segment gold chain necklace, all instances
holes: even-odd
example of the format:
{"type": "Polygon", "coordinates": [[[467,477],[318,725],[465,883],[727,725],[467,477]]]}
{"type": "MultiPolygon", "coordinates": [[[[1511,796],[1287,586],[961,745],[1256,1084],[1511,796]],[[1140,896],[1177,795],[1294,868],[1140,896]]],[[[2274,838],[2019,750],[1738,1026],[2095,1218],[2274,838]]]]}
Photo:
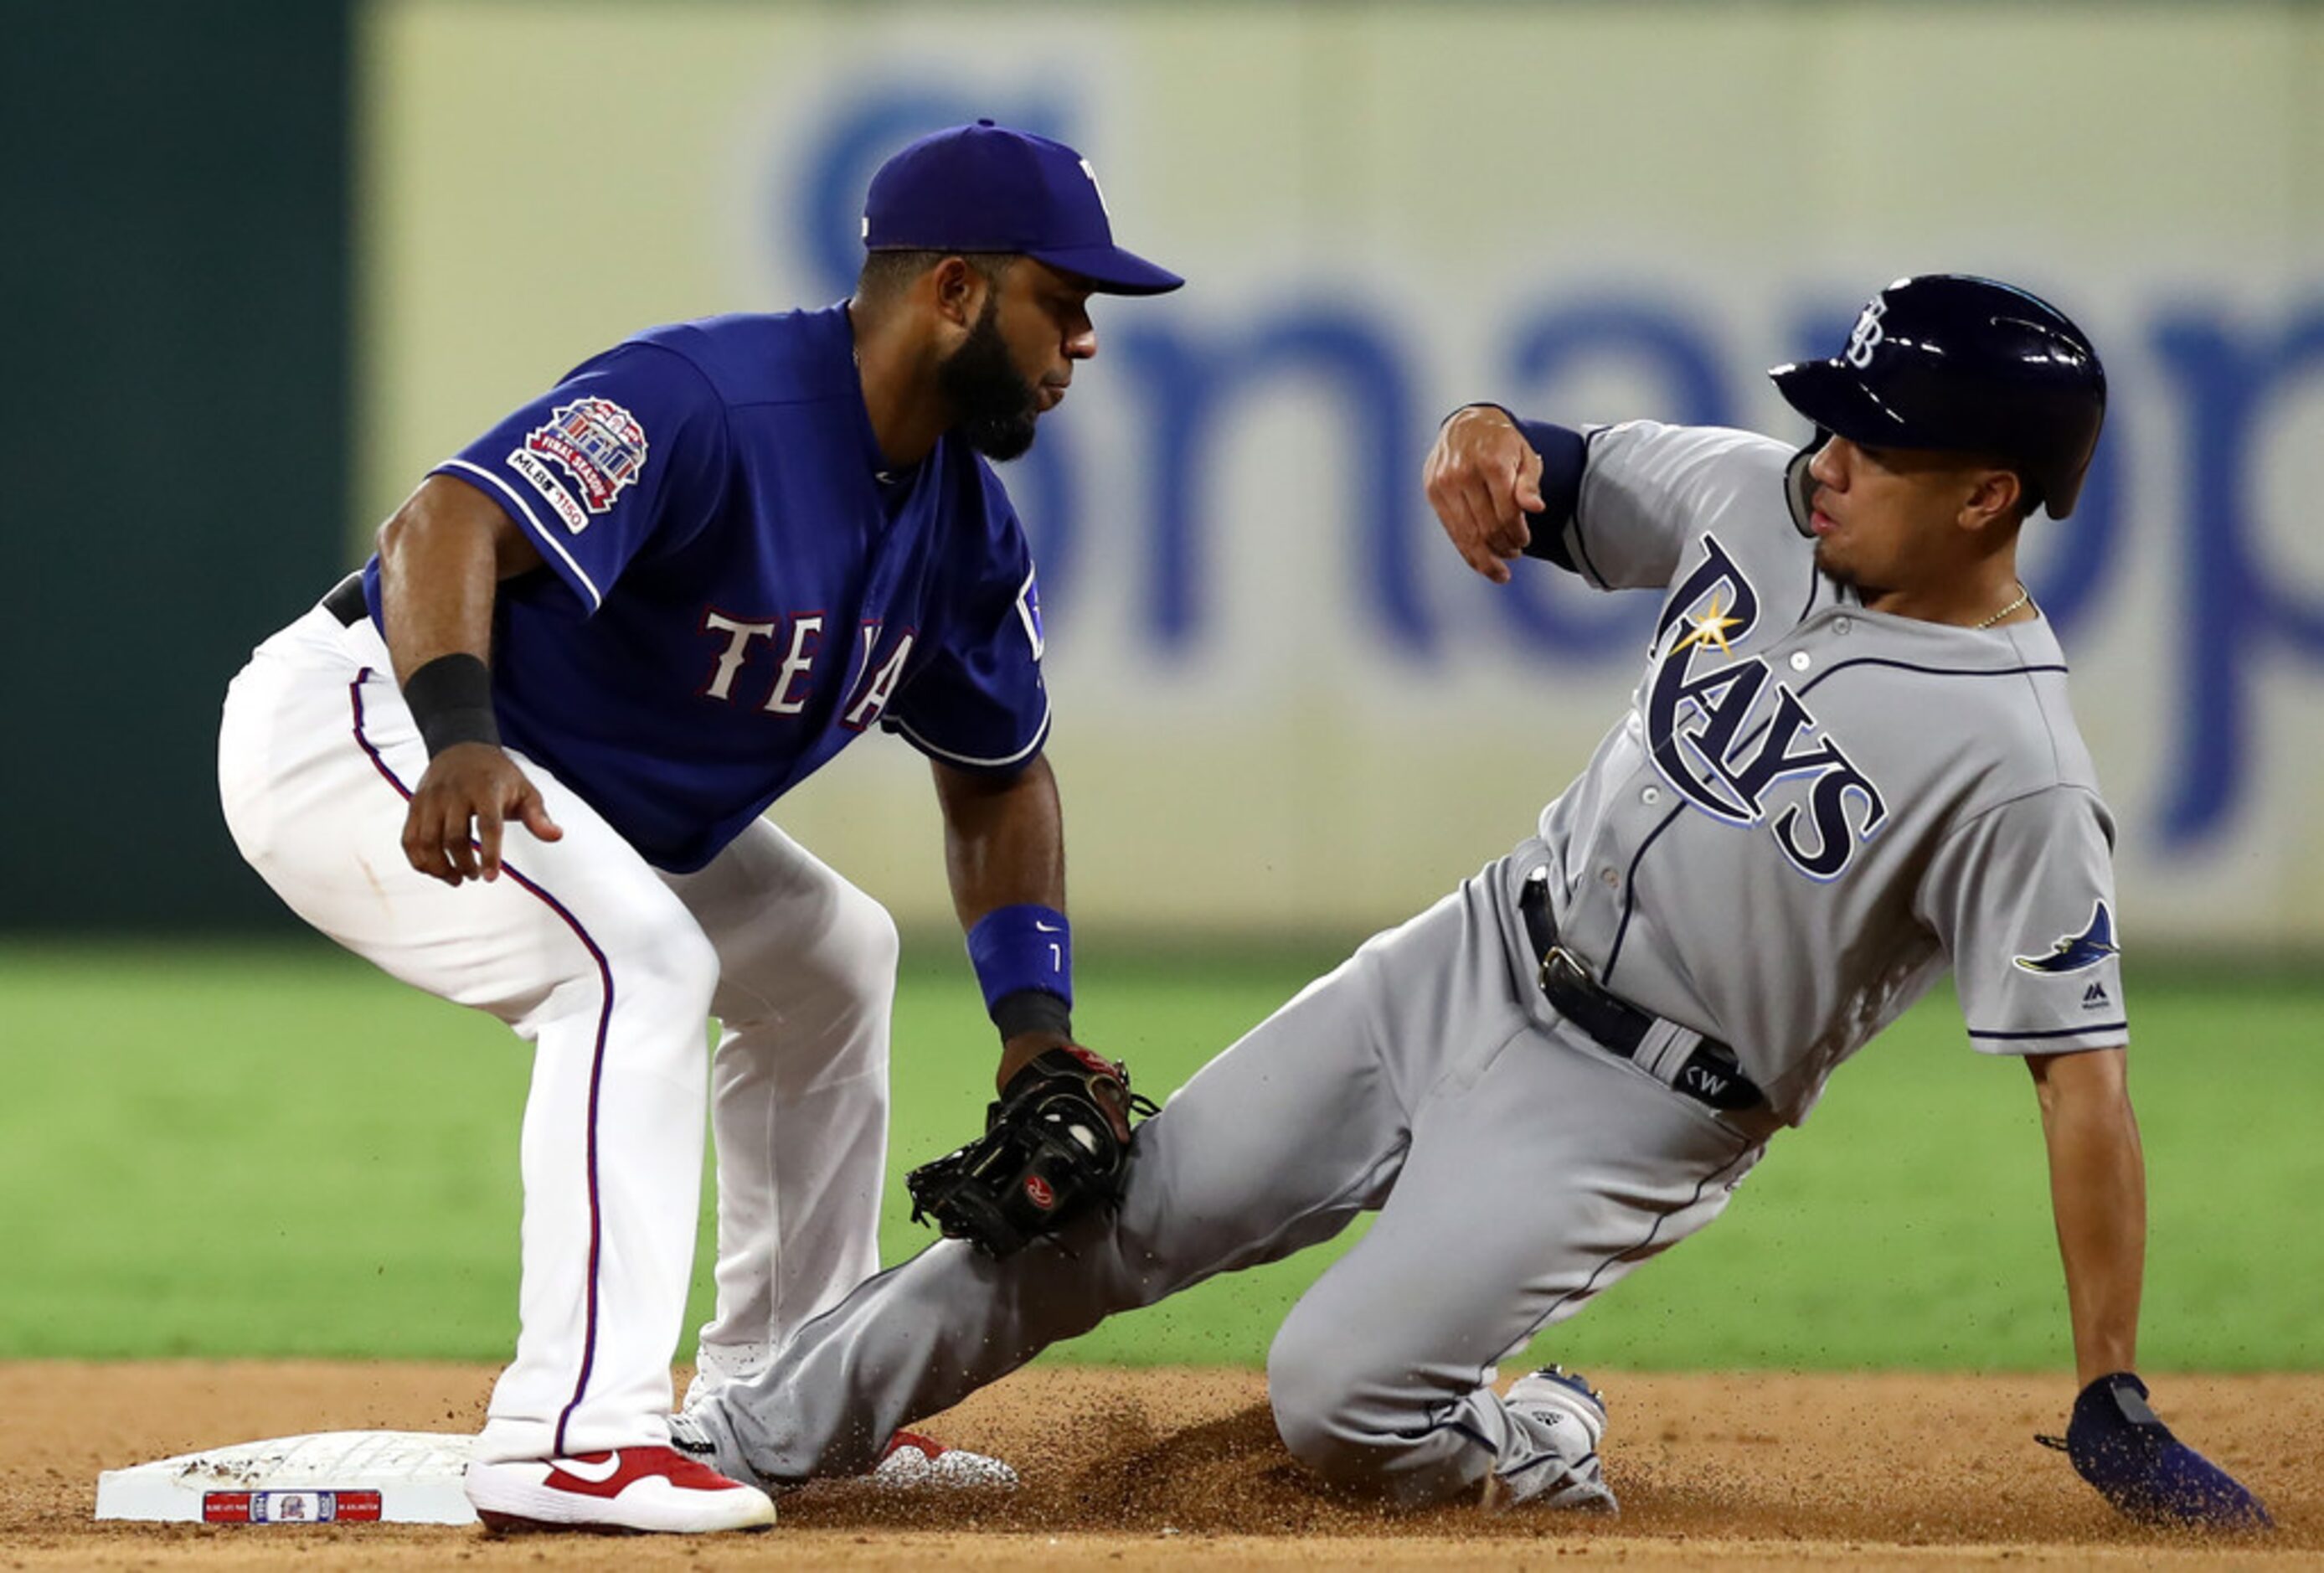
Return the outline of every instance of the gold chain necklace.
{"type": "Polygon", "coordinates": [[[2027,605],[2030,600],[2030,591],[2019,581],[2019,593],[2015,600],[1972,626],[1976,631],[1988,628],[2027,605]]]}

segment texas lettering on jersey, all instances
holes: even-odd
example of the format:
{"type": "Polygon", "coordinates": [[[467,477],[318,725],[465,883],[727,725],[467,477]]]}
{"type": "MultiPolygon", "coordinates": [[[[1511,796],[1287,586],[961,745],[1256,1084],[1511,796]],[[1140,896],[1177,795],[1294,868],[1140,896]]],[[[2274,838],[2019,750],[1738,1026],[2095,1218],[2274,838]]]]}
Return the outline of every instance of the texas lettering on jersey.
{"type": "Polygon", "coordinates": [[[905,628],[884,658],[873,661],[881,636],[881,624],[869,621],[862,625],[861,647],[864,654],[859,674],[841,718],[841,725],[852,732],[862,732],[877,721],[897,689],[918,637],[917,629],[905,628]],[[860,673],[871,672],[867,680],[860,673]]]}
{"type": "MultiPolygon", "coordinates": [[[[719,641],[715,661],[696,695],[730,703],[749,702],[766,714],[795,717],[805,711],[824,637],[826,615],[818,611],[754,621],[736,618],[712,607],[702,615],[701,631],[719,641]],[[765,652],[779,649],[780,654],[767,680],[765,652]],[[759,676],[744,678],[746,671],[759,671],[759,676]]],[[[876,661],[881,636],[881,624],[869,621],[862,625],[856,675],[840,721],[849,731],[861,732],[874,725],[893,696],[918,641],[918,629],[906,628],[876,661]]]]}
{"type": "Polygon", "coordinates": [[[1888,814],[1880,791],[1821,726],[1792,687],[1775,679],[1762,656],[1736,656],[1731,645],[1749,636],[1761,617],[1760,597],[1746,575],[1713,535],[1703,535],[1703,560],[1670,595],[1655,632],[1654,665],[1647,689],[1646,733],[1658,772],[1689,803],[1737,828],[1758,826],[1766,817],[1766,796],[1776,782],[1794,777],[1812,776],[1804,801],[1788,805],[1773,819],[1772,833],[1787,860],[1811,878],[1826,882],[1844,873],[1858,846],[1876,834],[1888,814]]]}

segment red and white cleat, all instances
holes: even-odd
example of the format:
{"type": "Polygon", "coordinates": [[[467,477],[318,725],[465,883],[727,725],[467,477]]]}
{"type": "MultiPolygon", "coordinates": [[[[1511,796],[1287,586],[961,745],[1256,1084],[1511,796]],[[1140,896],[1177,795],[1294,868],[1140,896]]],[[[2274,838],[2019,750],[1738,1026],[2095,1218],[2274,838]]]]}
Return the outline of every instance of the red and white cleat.
{"type": "Polygon", "coordinates": [[[919,1433],[900,1430],[892,1436],[869,1476],[874,1485],[884,1489],[1014,1489],[1019,1479],[1012,1467],[998,1458],[947,1446],[919,1433]]]}
{"type": "Polygon", "coordinates": [[[546,1460],[470,1464],[466,1476],[466,1495],[486,1528],[500,1531],[566,1529],[694,1533],[766,1529],[776,1522],[775,1505],[765,1492],[729,1478],[666,1447],[642,1446],[546,1460]]]}

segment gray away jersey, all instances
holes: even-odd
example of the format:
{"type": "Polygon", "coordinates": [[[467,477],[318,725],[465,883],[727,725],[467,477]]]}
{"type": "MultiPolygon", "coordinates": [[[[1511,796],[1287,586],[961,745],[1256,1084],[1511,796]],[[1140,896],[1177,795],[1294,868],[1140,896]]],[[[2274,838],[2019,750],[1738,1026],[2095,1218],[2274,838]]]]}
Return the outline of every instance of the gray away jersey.
{"type": "Polygon", "coordinates": [[[2067,701],[2064,660],[2046,618],[1980,631],[1872,612],[1812,567],[1813,545],[1793,523],[1784,478],[1794,449],[1750,432],[1634,422],[1595,430],[1566,550],[1583,578],[1601,588],[1658,587],[1667,590],[1633,708],[1600,745],[1582,777],[1543,811],[1539,832],[1555,859],[1553,902],[1564,941],[1615,992],[1670,1020],[1728,1041],[1785,1119],[1803,1118],[1831,1072],[1924,993],[1950,962],[1971,1042],[1987,1052],[2020,1054],[2115,1046],[2126,1042],[2111,865],[2114,826],[2067,701]]]}

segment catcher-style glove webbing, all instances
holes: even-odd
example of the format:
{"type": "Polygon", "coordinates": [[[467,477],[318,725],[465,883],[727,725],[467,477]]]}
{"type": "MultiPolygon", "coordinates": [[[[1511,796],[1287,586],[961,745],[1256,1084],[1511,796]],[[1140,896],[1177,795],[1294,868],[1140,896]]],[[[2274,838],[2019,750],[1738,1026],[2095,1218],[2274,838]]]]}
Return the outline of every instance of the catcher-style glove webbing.
{"type": "Polygon", "coordinates": [[[1093,1205],[1111,1207],[1118,1201],[1127,1172],[1134,1117],[1155,1113],[1155,1104],[1130,1092],[1126,1069],[1084,1048],[1070,1044],[1040,1052],[1015,1075],[988,1111],[986,1131],[980,1139],[907,1175],[915,1221],[933,1221],[945,1236],[965,1240],[997,1259],[1057,1230],[1065,1221],[1093,1205]]]}

